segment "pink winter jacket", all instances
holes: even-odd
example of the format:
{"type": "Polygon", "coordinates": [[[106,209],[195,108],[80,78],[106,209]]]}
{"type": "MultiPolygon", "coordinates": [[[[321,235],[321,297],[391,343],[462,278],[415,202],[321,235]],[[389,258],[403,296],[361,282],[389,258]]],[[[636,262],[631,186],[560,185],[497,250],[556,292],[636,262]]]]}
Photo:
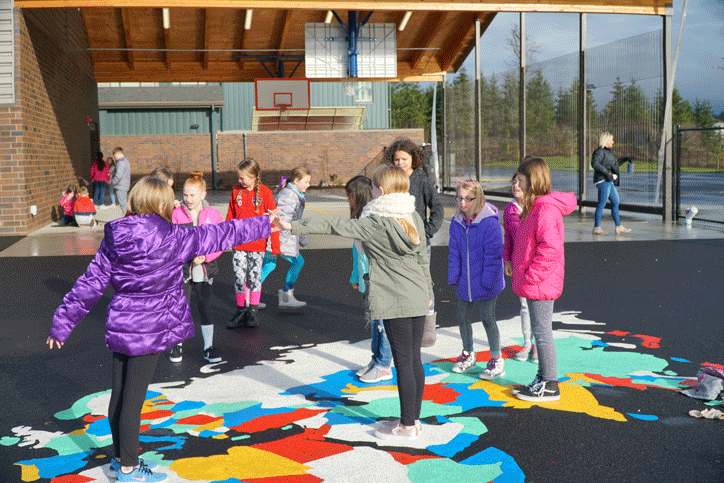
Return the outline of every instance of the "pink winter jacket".
{"type": "Polygon", "coordinates": [[[553,192],[535,199],[531,210],[518,229],[515,239],[512,260],[513,269],[512,284],[513,291],[519,296],[534,300],[555,300],[561,295],[564,283],[564,230],[563,217],[573,212],[578,204],[574,193],[553,192]]]}

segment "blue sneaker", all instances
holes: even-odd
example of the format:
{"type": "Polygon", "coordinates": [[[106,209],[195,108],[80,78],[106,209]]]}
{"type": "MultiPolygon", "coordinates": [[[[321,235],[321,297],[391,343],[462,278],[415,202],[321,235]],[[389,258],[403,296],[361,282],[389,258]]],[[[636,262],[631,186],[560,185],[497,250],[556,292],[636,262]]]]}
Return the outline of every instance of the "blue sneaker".
{"type": "MultiPolygon", "coordinates": [[[[158,465],[156,462],[148,460],[144,460],[141,458],[139,458],[137,466],[144,466],[150,469],[156,468],[158,465]]],[[[113,457],[109,469],[112,471],[120,471],[121,465],[120,461],[119,461],[114,458],[113,457]]]]}
{"type": "Polygon", "coordinates": [[[127,474],[119,470],[117,474],[117,482],[159,482],[167,479],[167,475],[164,473],[153,473],[146,465],[140,465],[135,467],[131,473],[127,474]]]}

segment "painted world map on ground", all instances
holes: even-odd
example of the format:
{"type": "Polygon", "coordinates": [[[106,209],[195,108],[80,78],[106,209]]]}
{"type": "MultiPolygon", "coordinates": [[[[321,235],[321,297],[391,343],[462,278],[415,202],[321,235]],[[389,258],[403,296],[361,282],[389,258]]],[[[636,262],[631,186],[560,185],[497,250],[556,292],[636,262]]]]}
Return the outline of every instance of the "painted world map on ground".
{"type": "MultiPolygon", "coordinates": [[[[298,347],[278,347],[278,358],[224,373],[224,362],[208,365],[187,381],[151,384],[143,409],[139,456],[156,462],[171,482],[258,483],[286,482],[303,483],[330,482],[422,482],[439,481],[524,482],[525,476],[513,457],[494,447],[485,447],[464,459],[459,456],[486,435],[485,417],[470,417],[471,408],[505,408],[511,411],[525,411],[536,405],[551,411],[569,412],[624,423],[636,419],[660,425],[657,414],[628,413],[599,404],[590,389],[594,386],[615,386],[643,390],[657,388],[674,391],[695,383],[696,366],[692,363],[691,374],[678,375],[667,369],[671,361],[688,362],[659,352],[659,340],[655,336],[622,332],[571,313],[554,313],[561,401],[537,404],[516,399],[510,388],[531,382],[537,371],[537,364],[512,358],[522,342],[519,317],[498,321],[506,360],[506,376],[493,382],[477,378],[489,356],[481,323],[473,325],[479,369],[462,375],[449,372],[462,347],[457,327],[438,329],[436,345],[422,350],[427,379],[422,408],[423,431],[418,439],[404,443],[378,440],[372,433],[381,420],[399,417],[399,402],[394,379],[374,384],[359,383],[354,372],[370,360],[369,339],[352,345],[346,341],[298,347]]],[[[2,446],[17,446],[27,451],[27,459],[16,462],[23,482],[81,483],[115,481],[108,472],[112,443],[106,414],[111,391],[81,396],[74,405],[54,417],[76,427],[71,433],[51,432],[17,423],[10,434],[0,435],[2,446]]],[[[4,468],[1,472],[17,474],[18,468],[4,468]]]]}

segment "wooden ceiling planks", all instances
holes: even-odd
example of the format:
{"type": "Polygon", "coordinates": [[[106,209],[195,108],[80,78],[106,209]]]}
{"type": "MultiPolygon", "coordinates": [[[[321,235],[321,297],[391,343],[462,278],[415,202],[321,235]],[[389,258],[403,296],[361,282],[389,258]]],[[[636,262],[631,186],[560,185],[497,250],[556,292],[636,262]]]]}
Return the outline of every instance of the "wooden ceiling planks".
{"type": "MultiPolygon", "coordinates": [[[[623,13],[657,15],[666,14],[665,0],[585,0],[576,2],[555,0],[520,0],[514,3],[462,0],[441,1],[437,0],[381,0],[373,2],[331,0],[323,3],[317,0],[297,0],[292,4],[278,0],[174,0],[170,1],[126,0],[15,0],[15,6],[21,8],[80,8],[84,19],[98,82],[249,81],[270,76],[259,59],[241,57],[252,55],[299,55],[304,53],[304,24],[323,21],[329,8],[336,11],[343,22],[347,20],[347,10],[359,11],[362,19],[373,8],[369,23],[392,23],[399,25],[407,11],[413,12],[404,30],[396,31],[398,51],[398,78],[374,80],[438,80],[443,72],[457,70],[474,47],[476,18],[480,18],[482,34],[499,11],[623,13]],[[171,28],[163,29],[162,7],[169,7],[171,28]],[[244,30],[246,10],[252,8],[251,30],[244,30]]],[[[274,61],[266,60],[267,68],[274,74],[278,65],[274,61]]],[[[304,65],[294,71],[294,77],[304,77],[304,65]]],[[[288,76],[293,69],[291,61],[283,72],[288,76]]]]}

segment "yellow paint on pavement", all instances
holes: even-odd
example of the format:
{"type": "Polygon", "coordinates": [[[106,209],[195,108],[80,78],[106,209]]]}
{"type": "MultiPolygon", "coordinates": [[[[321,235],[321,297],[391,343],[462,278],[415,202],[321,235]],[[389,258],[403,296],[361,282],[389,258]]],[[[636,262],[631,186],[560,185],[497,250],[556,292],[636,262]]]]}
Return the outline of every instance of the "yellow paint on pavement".
{"type": "Polygon", "coordinates": [[[180,459],[171,464],[170,469],[177,473],[179,477],[188,480],[225,481],[233,478],[242,481],[260,478],[280,477],[305,474],[310,467],[269,452],[251,447],[233,447],[228,449],[228,454],[202,457],[180,459]]]}

